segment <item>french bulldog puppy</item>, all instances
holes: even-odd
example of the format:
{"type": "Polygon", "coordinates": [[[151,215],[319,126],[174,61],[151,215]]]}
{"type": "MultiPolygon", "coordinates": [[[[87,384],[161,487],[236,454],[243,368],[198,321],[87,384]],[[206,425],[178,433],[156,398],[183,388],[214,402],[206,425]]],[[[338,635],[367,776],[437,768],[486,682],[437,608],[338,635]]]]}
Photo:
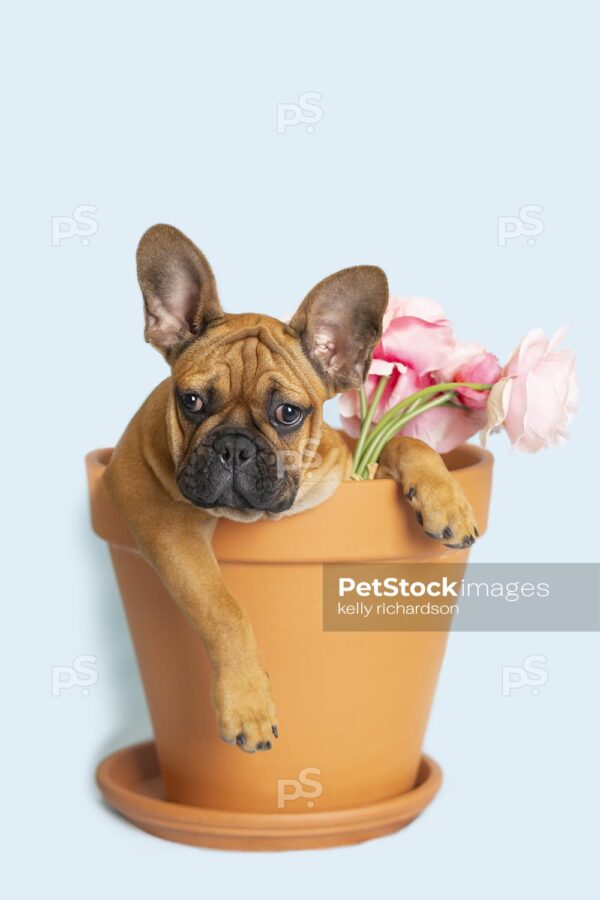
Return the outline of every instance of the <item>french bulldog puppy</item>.
{"type": "MultiPolygon", "coordinates": [[[[388,297],[386,274],[374,265],[349,268],[327,277],[310,291],[289,323],[256,313],[225,314],[220,306],[214,274],[204,255],[185,235],[169,225],[156,225],[143,234],[137,253],[138,278],[145,303],[145,338],[163,355],[171,368],[171,375],[155,389],[131,421],[114,452],[104,478],[111,499],[124,516],[145,557],[157,570],[171,595],[203,639],[212,667],[212,697],[221,738],[247,752],[271,749],[279,728],[268,677],[262,668],[251,624],[224,582],[211,549],[211,539],[218,516],[249,523],[261,518],[274,519],[306,510],[328,498],[351,472],[351,454],[341,435],[322,421],[323,401],[362,384],[380,336],[388,297]]],[[[399,436],[386,445],[376,476],[397,479],[426,534],[456,548],[471,545],[477,532],[472,510],[440,456],[423,442],[399,436]]]]}

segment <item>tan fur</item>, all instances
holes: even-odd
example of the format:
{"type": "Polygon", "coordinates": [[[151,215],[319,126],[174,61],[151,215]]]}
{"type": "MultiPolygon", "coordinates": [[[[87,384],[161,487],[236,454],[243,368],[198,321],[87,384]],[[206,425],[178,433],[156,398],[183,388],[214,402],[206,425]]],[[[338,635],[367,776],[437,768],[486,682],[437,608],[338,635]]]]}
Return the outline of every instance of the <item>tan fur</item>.
{"type": "MultiPolygon", "coordinates": [[[[212,316],[200,326],[201,313],[194,308],[194,322],[187,326],[177,307],[171,319],[160,320],[160,303],[147,295],[155,288],[145,282],[146,269],[142,267],[140,281],[147,306],[153,308],[146,330],[172,364],[171,376],[160,384],[137,412],[115,450],[105,476],[107,490],[125,517],[144,555],[158,571],[168,590],[204,641],[213,671],[212,697],[222,738],[248,752],[270,748],[278,719],[268,679],[261,666],[252,627],[240,605],[227,590],[211,550],[211,538],[218,515],[250,522],[262,517],[277,518],[306,510],[326,499],[351,472],[351,455],[341,435],[322,422],[322,404],[336,392],[336,354],[326,357],[327,371],[310,354],[310,349],[296,329],[266,315],[222,315],[215,293],[208,300],[212,316]],[[279,514],[254,509],[198,508],[179,491],[176,477],[205,433],[222,423],[258,430],[298,477],[299,487],[291,509],[279,514]],[[291,435],[280,435],[267,416],[265,399],[274,386],[288,401],[312,409],[300,428],[291,435]],[[203,391],[209,382],[226,401],[198,427],[187,420],[177,401],[177,391],[203,391]]],[[[377,477],[393,477],[401,483],[415,509],[422,515],[424,529],[441,540],[448,526],[459,541],[476,530],[471,510],[438,454],[419,441],[397,437],[384,451],[377,477]]],[[[157,225],[140,249],[144,266],[154,265],[153,249],[159,255],[181,246],[191,264],[208,273],[208,288],[215,291],[208,263],[192,243],[178,244],[178,231],[157,225]],[[160,229],[167,229],[167,244],[160,242],[160,229]]],[[[356,355],[339,367],[339,377],[349,381],[368,364],[379,330],[368,326],[369,335],[359,348],[360,334],[345,338],[349,354],[357,341],[356,355]]],[[[356,280],[348,273],[348,290],[356,280]]],[[[372,277],[363,267],[360,278],[372,277]]],[[[379,298],[382,316],[386,297],[379,298]]],[[[189,273],[185,266],[177,284],[189,273]]],[[[157,296],[165,290],[160,283],[157,296]]]]}

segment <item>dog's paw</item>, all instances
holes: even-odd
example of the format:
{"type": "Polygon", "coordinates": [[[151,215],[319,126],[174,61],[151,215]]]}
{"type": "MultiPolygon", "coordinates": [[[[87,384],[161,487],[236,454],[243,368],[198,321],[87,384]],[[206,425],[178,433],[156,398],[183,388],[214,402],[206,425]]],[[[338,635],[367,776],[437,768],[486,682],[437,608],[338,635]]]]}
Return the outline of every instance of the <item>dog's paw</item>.
{"type": "Polygon", "coordinates": [[[278,727],[276,709],[270,693],[268,677],[261,669],[248,672],[222,673],[214,678],[212,694],[213,703],[216,709],[220,736],[228,743],[236,745],[245,752],[266,751],[272,749],[274,738],[278,738],[278,727]]]}
{"type": "Polygon", "coordinates": [[[450,474],[437,471],[423,476],[417,481],[408,485],[405,491],[406,499],[415,511],[418,523],[429,537],[442,542],[449,548],[460,549],[471,546],[479,535],[473,512],[458,483],[450,474]]]}

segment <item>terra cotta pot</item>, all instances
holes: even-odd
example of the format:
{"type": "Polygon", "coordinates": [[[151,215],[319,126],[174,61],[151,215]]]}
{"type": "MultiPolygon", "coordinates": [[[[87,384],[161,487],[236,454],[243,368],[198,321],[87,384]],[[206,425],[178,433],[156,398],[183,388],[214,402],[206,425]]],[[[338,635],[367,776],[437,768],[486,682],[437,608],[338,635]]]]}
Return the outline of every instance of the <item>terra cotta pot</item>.
{"type": "MultiPolygon", "coordinates": [[[[244,606],[254,627],[263,666],[269,673],[280,722],[280,736],[271,752],[248,755],[220,741],[209,696],[209,664],[201,641],[172,600],[154,569],[142,558],[124,522],[104,492],[101,477],[112,452],[108,449],[92,452],[86,457],[94,531],[108,542],[136,652],[154,730],[154,742],[116,752],[100,764],[97,778],[107,801],[142,829],[169,839],[201,846],[242,849],[291,849],[352,843],[394,831],[411,821],[431,800],[442,781],[439,766],[421,752],[448,631],[323,631],[322,573],[324,563],[426,562],[466,564],[468,551],[450,551],[423,535],[394,481],[346,482],[320,507],[276,522],[238,523],[220,520],[215,531],[214,550],[229,588],[244,606]]],[[[492,456],[474,445],[465,445],[445,457],[474,509],[481,535],[486,527],[491,486],[492,456]]]]}

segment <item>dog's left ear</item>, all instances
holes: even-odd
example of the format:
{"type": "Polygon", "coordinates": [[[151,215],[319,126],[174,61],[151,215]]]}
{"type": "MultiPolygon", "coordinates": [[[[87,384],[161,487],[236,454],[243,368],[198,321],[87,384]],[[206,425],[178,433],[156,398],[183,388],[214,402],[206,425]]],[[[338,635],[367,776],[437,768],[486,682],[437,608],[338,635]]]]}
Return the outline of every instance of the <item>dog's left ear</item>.
{"type": "Polygon", "coordinates": [[[359,266],[342,270],[323,280],[310,291],[289,323],[300,336],[304,349],[319,373],[335,394],[360,387],[367,374],[373,351],[381,336],[383,316],[388,303],[389,291],[386,275],[380,268],[373,266],[359,266]]]}
{"type": "Polygon", "coordinates": [[[137,252],[137,266],[138,278],[144,299],[145,319],[145,337],[170,363],[196,337],[200,334],[209,321],[222,315],[214,274],[206,258],[193,242],[177,229],[169,225],[156,225],[147,230],[140,240],[137,252]]]}

